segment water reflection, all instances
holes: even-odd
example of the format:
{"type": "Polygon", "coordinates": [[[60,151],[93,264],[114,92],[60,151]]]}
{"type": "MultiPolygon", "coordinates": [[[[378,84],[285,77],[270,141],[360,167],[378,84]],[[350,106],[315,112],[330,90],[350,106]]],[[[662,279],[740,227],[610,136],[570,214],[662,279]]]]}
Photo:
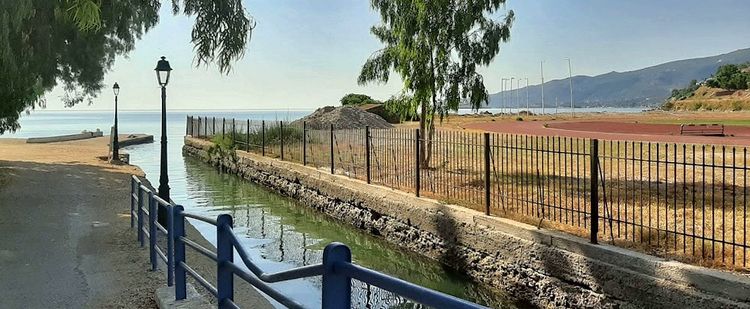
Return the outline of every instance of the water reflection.
{"type": "MultiPolygon", "coordinates": [[[[245,236],[241,239],[254,261],[263,269],[269,271],[278,271],[322,262],[322,250],[325,245],[334,241],[346,243],[352,250],[353,258],[358,264],[387,273],[408,281],[463,298],[481,302],[492,307],[511,307],[502,295],[478,286],[463,276],[443,267],[438,263],[395,247],[383,241],[365,234],[349,226],[338,223],[313,210],[233,175],[219,173],[208,165],[191,158],[185,158],[185,178],[187,202],[185,206],[187,210],[213,216],[223,213],[231,214],[234,218],[236,232],[245,236]]],[[[417,306],[400,297],[358,281],[353,281],[353,305],[358,308],[409,308],[417,306]]],[[[275,284],[276,287],[292,293],[294,298],[307,306],[320,308],[320,277],[275,284]]],[[[214,239],[215,231],[213,227],[195,221],[194,225],[209,239],[214,239]]]]}

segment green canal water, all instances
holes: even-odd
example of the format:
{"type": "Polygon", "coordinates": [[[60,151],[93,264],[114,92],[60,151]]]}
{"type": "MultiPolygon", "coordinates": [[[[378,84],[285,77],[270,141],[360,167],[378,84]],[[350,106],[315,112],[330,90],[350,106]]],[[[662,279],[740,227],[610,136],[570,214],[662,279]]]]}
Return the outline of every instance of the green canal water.
{"type": "MultiPolygon", "coordinates": [[[[247,246],[262,268],[279,270],[322,262],[322,247],[331,242],[343,242],[351,248],[354,261],[359,264],[429,288],[494,307],[510,308],[514,306],[501,294],[479,286],[466,277],[434,261],[401,249],[345,224],[340,223],[317,211],[304,206],[289,198],[282,196],[232,174],[222,174],[210,166],[191,158],[185,158],[188,198],[196,203],[191,210],[210,215],[225,213],[233,215],[237,232],[243,234],[247,246]]],[[[390,293],[355,282],[354,298],[359,307],[402,307],[409,302],[390,293]]],[[[319,307],[320,279],[316,278],[281,288],[310,292],[294,295],[307,304],[319,307]]],[[[211,226],[200,226],[199,230],[213,235],[211,226]]]]}

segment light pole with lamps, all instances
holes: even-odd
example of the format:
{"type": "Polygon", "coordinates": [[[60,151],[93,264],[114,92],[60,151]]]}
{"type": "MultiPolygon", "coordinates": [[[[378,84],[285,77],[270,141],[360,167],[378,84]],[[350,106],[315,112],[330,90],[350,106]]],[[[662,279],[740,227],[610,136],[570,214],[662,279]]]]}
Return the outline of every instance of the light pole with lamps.
{"type": "Polygon", "coordinates": [[[166,122],[166,87],[169,81],[172,68],[164,56],[162,56],[160,61],[159,60],[155,69],[157,76],[158,82],[161,87],[161,149],[160,172],[158,196],[167,202],[170,202],[169,186],[168,183],[169,181],[167,173],[167,137],[166,133],[167,129],[166,122]]]}
{"type": "Polygon", "coordinates": [[[114,109],[114,123],[112,147],[112,161],[119,161],[120,158],[119,153],[119,149],[118,116],[118,97],[120,89],[119,83],[115,82],[112,88],[113,90],[115,102],[114,109]]]}

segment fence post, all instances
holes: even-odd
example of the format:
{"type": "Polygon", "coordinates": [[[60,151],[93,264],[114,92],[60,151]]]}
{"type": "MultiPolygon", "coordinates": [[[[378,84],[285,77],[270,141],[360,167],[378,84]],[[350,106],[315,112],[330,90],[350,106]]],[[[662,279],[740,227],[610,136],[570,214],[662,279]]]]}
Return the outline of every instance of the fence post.
{"type": "Polygon", "coordinates": [[[330,145],[329,149],[330,155],[330,170],[331,174],[335,174],[334,159],[334,128],[333,124],[330,124],[330,145]]]}
{"type": "Polygon", "coordinates": [[[280,137],[280,157],[283,162],[284,159],[284,134],[283,121],[279,121],[280,137]]]}
{"type": "Polygon", "coordinates": [[[222,119],[222,139],[224,138],[225,134],[225,121],[226,121],[224,117],[222,119]]]}
{"type": "Polygon", "coordinates": [[[139,188],[138,197],[137,221],[138,228],[137,235],[140,246],[140,247],[144,247],[144,235],[143,230],[144,224],[144,220],[143,215],[144,217],[143,208],[143,190],[139,188]]]}
{"type": "Polygon", "coordinates": [[[261,140],[262,156],[265,156],[265,120],[262,120],[261,140]]]}
{"type": "Polygon", "coordinates": [[[234,143],[236,138],[235,133],[236,135],[235,120],[236,119],[232,118],[232,132],[231,137],[232,143],[234,143]]]}
{"type": "Polygon", "coordinates": [[[208,120],[207,116],[204,116],[204,125],[203,123],[204,129],[204,138],[207,138],[208,136],[208,129],[207,131],[208,125],[208,120]]]}
{"type": "Polygon", "coordinates": [[[250,150],[250,121],[251,120],[247,119],[246,124],[246,152],[250,153],[249,152],[250,150]]]}
{"type": "Polygon", "coordinates": [[[185,133],[186,135],[190,135],[190,130],[191,120],[189,115],[186,115],[186,131],[185,133]]]}
{"type": "Polygon", "coordinates": [[[322,277],[322,308],[351,308],[351,279],[343,274],[337,273],[335,268],[336,264],[347,263],[351,263],[351,254],[350,249],[343,244],[335,242],[325,246],[323,257],[323,265],[324,269],[322,277]]]}
{"type": "Polygon", "coordinates": [[[233,244],[229,235],[227,234],[232,233],[233,221],[231,216],[227,214],[218,215],[217,222],[217,302],[219,308],[225,308],[225,300],[233,300],[233,291],[234,287],[233,282],[233,274],[227,265],[232,263],[234,254],[233,244]]]}
{"type": "Polygon", "coordinates": [[[306,166],[307,162],[307,130],[306,121],[303,121],[303,157],[302,162],[303,160],[303,166],[306,166]]]}
{"type": "Polygon", "coordinates": [[[149,254],[151,265],[151,270],[156,272],[157,266],[157,256],[156,252],[157,240],[157,226],[156,228],[158,211],[157,208],[157,204],[153,196],[153,192],[149,192],[148,194],[149,198],[149,254]]]}
{"type": "Polygon", "coordinates": [[[175,275],[174,279],[175,283],[175,300],[182,300],[186,298],[186,271],[183,265],[185,262],[185,244],[179,238],[185,236],[184,225],[184,217],[183,213],[184,209],[181,205],[177,205],[172,208],[174,213],[173,220],[173,238],[175,246],[174,247],[174,271],[175,275]]]}
{"type": "Polygon", "coordinates": [[[215,120],[216,122],[216,117],[212,117],[212,136],[215,136],[216,134],[216,125],[215,120]]]}
{"type": "Polygon", "coordinates": [[[420,152],[420,129],[416,129],[415,148],[415,192],[417,197],[420,197],[420,189],[421,185],[420,183],[421,179],[420,178],[420,163],[421,159],[420,152]]]}
{"type": "Polygon", "coordinates": [[[598,164],[599,166],[598,157],[598,139],[591,139],[590,144],[591,149],[590,150],[590,200],[591,208],[590,241],[593,245],[598,243],[599,208],[598,205],[599,201],[598,188],[598,164]]]}
{"type": "Polygon", "coordinates": [[[490,201],[491,193],[490,164],[490,134],[486,132],[484,135],[484,174],[485,196],[485,215],[490,215],[490,201]]]}
{"type": "Polygon", "coordinates": [[[366,180],[369,185],[371,182],[371,157],[370,150],[371,152],[370,146],[371,148],[370,141],[370,133],[369,126],[365,126],[365,148],[366,170],[366,180]]]}

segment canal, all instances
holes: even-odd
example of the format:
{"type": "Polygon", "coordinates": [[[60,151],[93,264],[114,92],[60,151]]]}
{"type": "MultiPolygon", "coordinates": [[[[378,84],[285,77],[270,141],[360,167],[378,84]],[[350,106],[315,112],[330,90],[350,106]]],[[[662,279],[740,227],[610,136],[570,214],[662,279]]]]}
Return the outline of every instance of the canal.
{"type": "MultiPolygon", "coordinates": [[[[170,135],[169,152],[169,174],[172,199],[186,207],[187,211],[209,216],[231,214],[234,218],[235,232],[239,234],[253,261],[266,271],[273,272],[322,262],[322,250],[326,244],[336,241],[344,243],[351,248],[354,262],[420,285],[495,308],[512,308],[517,307],[502,294],[479,285],[467,277],[434,261],[397,247],[345,224],[258,185],[231,174],[223,174],[213,167],[194,158],[183,157],[181,152],[183,131],[173,130],[170,135]]],[[[353,308],[406,308],[419,307],[393,294],[355,281],[353,285],[353,308]]],[[[272,284],[276,288],[308,307],[320,309],[320,277],[316,277],[272,284]]],[[[159,142],[153,144],[133,146],[126,149],[131,156],[131,163],[142,168],[150,182],[158,185],[159,167],[158,156],[159,142]]],[[[190,221],[206,239],[215,244],[215,228],[204,223],[190,221]]]]}

